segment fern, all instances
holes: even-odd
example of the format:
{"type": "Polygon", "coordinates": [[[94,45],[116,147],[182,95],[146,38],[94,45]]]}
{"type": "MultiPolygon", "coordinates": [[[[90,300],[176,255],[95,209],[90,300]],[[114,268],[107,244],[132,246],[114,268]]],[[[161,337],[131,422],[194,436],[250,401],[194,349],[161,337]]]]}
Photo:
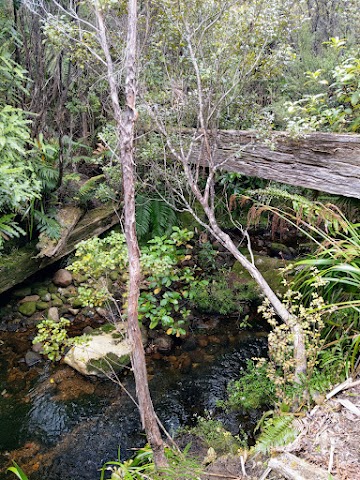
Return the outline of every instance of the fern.
{"type": "Polygon", "coordinates": [[[148,238],[152,238],[156,236],[161,236],[171,231],[171,228],[177,224],[177,219],[175,211],[161,199],[157,198],[153,199],[149,198],[142,194],[138,194],[136,198],[136,216],[137,232],[140,239],[143,240],[148,238]]]}
{"type": "Polygon", "coordinates": [[[93,198],[98,187],[98,182],[104,179],[105,178],[104,174],[100,174],[89,179],[80,187],[79,192],[79,198],[81,202],[86,202],[93,198]]]}
{"type": "Polygon", "coordinates": [[[293,425],[294,416],[290,415],[284,415],[282,416],[272,417],[265,422],[262,432],[258,438],[254,450],[264,454],[268,454],[272,448],[285,445],[293,441],[296,437],[298,433],[293,425]]]}
{"type": "Polygon", "coordinates": [[[18,237],[26,233],[17,223],[14,219],[15,215],[13,214],[7,214],[0,217],[0,249],[2,248],[4,240],[7,240],[11,238],[18,237]]]}
{"type": "Polygon", "coordinates": [[[136,225],[137,233],[140,239],[144,238],[151,230],[151,200],[144,196],[145,195],[138,194],[136,198],[136,225]]]}
{"type": "Polygon", "coordinates": [[[60,226],[56,219],[51,217],[49,213],[46,214],[39,210],[34,210],[33,212],[34,218],[36,222],[36,227],[39,232],[45,235],[51,239],[56,240],[60,238],[60,226]]]}

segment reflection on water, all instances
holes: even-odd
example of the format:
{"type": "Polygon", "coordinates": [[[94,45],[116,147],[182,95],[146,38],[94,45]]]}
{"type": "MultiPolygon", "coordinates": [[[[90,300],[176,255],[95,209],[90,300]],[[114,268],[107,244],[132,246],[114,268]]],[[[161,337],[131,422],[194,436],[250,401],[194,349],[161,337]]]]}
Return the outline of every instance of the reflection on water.
{"type": "MultiPolygon", "coordinates": [[[[116,458],[118,446],[126,457],[130,448],[143,445],[145,441],[136,407],[120,388],[108,380],[85,379],[65,366],[60,367],[62,376],[57,377],[53,366],[50,371],[44,365],[36,366],[38,377],[30,391],[11,398],[0,397],[0,413],[1,451],[17,448],[27,442],[36,442],[38,449],[36,467],[29,461],[30,480],[96,480],[99,475],[98,470],[104,462],[116,458]],[[74,393],[79,386],[90,384],[92,389],[80,389],[79,394],[74,393]],[[10,435],[4,434],[8,429],[12,430],[10,435]],[[22,401],[26,396],[27,402],[22,401]]],[[[226,428],[237,434],[239,426],[248,429],[253,427],[255,418],[223,413],[216,406],[217,400],[224,398],[227,384],[232,379],[237,378],[247,359],[265,354],[266,338],[249,332],[234,335],[234,327],[230,322],[217,338],[212,334],[212,341],[202,348],[198,347],[191,352],[183,352],[179,346],[171,356],[149,358],[148,365],[151,391],[156,410],[162,422],[170,433],[174,433],[180,426],[193,424],[195,415],[203,415],[208,412],[225,423],[226,428]]],[[[134,393],[133,378],[129,376],[123,380],[127,389],[134,393]]],[[[5,382],[5,376],[0,373],[0,389],[10,388],[5,382]]],[[[0,371],[6,366],[2,362],[0,371]]]]}

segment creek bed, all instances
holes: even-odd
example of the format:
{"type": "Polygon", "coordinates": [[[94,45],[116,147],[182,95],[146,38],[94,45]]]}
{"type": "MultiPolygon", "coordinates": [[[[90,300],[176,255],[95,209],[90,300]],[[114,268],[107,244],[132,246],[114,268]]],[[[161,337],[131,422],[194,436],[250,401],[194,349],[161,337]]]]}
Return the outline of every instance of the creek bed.
{"type": "MultiPolygon", "coordinates": [[[[44,362],[29,368],[22,362],[24,351],[28,346],[26,333],[6,333],[0,334],[1,349],[0,359],[0,479],[12,478],[3,472],[11,459],[15,459],[29,475],[30,480],[96,480],[99,476],[99,469],[105,461],[116,459],[119,445],[124,457],[131,455],[130,448],[142,446],[145,442],[137,409],[120,386],[107,379],[86,378],[64,365],[54,365],[44,362]]],[[[149,354],[147,358],[151,392],[157,413],[167,430],[173,435],[181,426],[193,425],[197,416],[211,414],[212,418],[220,419],[226,428],[235,435],[241,428],[250,433],[258,418],[258,411],[247,414],[224,413],[216,406],[217,400],[224,399],[227,384],[231,380],[237,378],[249,358],[265,355],[267,343],[266,334],[260,328],[252,331],[240,330],[236,320],[221,318],[218,328],[213,331],[193,333],[191,344],[177,345],[169,355],[149,354]]],[[[134,395],[134,385],[132,373],[121,378],[123,385],[134,395]]]]}

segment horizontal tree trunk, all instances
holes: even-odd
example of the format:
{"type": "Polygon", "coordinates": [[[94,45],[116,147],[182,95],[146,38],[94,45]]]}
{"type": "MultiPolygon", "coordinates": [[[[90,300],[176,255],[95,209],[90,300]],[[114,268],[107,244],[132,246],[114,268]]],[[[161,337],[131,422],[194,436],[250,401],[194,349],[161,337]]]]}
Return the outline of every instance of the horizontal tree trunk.
{"type": "MultiPolygon", "coordinates": [[[[321,191],[328,193],[356,198],[360,198],[360,135],[323,133],[318,132],[305,135],[296,139],[283,132],[275,132],[269,140],[265,143],[256,139],[256,132],[246,131],[220,130],[216,135],[212,133],[213,147],[215,151],[215,162],[223,170],[239,173],[321,191]]],[[[202,157],[202,164],[206,166],[206,156],[201,154],[199,141],[199,148],[195,143],[192,158],[194,162],[202,157]]]]}

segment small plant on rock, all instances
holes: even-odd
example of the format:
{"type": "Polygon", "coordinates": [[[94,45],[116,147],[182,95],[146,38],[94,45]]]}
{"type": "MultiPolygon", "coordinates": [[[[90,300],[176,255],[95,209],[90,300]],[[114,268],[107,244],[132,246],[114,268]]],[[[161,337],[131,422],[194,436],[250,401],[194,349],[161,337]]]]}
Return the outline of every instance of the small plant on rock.
{"type": "Polygon", "coordinates": [[[62,317],[59,322],[49,319],[44,320],[37,325],[38,333],[33,340],[33,344],[40,343],[42,344],[42,350],[45,355],[47,355],[50,360],[55,361],[59,361],[66,347],[71,343],[68,337],[66,327],[70,325],[70,321],[62,317]]]}

